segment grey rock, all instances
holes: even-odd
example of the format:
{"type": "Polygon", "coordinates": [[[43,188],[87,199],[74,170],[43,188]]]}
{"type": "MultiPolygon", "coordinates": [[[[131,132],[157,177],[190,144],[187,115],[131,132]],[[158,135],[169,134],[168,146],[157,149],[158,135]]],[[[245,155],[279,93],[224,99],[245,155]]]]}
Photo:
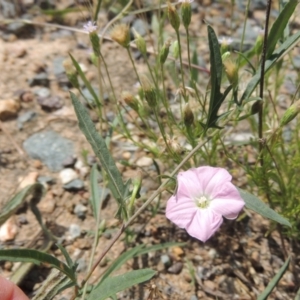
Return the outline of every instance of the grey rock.
{"type": "Polygon", "coordinates": [[[146,36],[148,32],[149,28],[149,26],[144,20],[140,19],[137,19],[133,22],[132,27],[142,36],[146,36]]]}
{"type": "Polygon", "coordinates": [[[76,214],[76,216],[80,219],[85,219],[87,211],[87,207],[79,203],[79,204],[76,205],[74,209],[74,214],[76,214]]]}
{"type": "Polygon", "coordinates": [[[53,184],[55,183],[55,179],[53,177],[49,176],[39,176],[37,179],[38,182],[42,184],[53,184]]]}
{"type": "Polygon", "coordinates": [[[42,86],[49,87],[50,81],[47,74],[48,73],[42,72],[36,75],[31,79],[28,82],[29,86],[32,87],[37,85],[42,86]]]}
{"type": "Polygon", "coordinates": [[[65,69],[64,68],[63,63],[65,59],[64,57],[56,57],[53,61],[53,72],[55,76],[65,73],[65,69]]]}
{"type": "Polygon", "coordinates": [[[73,142],[60,136],[59,134],[53,131],[43,131],[35,134],[29,137],[23,144],[24,148],[27,153],[31,158],[41,160],[50,170],[55,172],[59,171],[63,169],[63,162],[70,156],[74,155],[74,147],[73,142]]]}
{"type": "Polygon", "coordinates": [[[12,1],[6,0],[2,0],[4,1],[1,1],[0,10],[1,8],[1,13],[4,18],[11,18],[16,17],[17,13],[16,14],[15,3],[12,1]]]}
{"type": "Polygon", "coordinates": [[[80,179],[75,179],[68,183],[63,186],[64,189],[69,190],[82,190],[84,187],[84,182],[80,179]]]}
{"type": "Polygon", "coordinates": [[[23,129],[23,124],[30,121],[37,115],[36,112],[32,111],[28,111],[24,113],[18,117],[17,122],[18,129],[21,130],[23,129]]]}
{"type": "Polygon", "coordinates": [[[161,255],[160,259],[164,266],[167,267],[171,265],[171,260],[169,256],[170,255],[164,254],[162,255],[161,255]]]}
{"type": "Polygon", "coordinates": [[[182,271],[183,267],[183,263],[181,262],[177,262],[174,264],[169,268],[168,269],[167,271],[172,274],[178,274],[182,271]]]}
{"type": "Polygon", "coordinates": [[[77,265],[76,272],[85,272],[87,268],[87,264],[85,259],[84,258],[80,258],[76,261],[77,265]]]}
{"type": "Polygon", "coordinates": [[[199,299],[196,295],[192,295],[190,299],[191,300],[198,300],[199,299]]]}
{"type": "Polygon", "coordinates": [[[50,97],[39,97],[37,100],[38,103],[42,108],[43,109],[47,111],[50,111],[62,108],[64,104],[64,102],[62,98],[58,96],[52,96],[50,97]]]}
{"type": "Polygon", "coordinates": [[[51,94],[51,92],[49,88],[43,87],[41,88],[39,88],[34,91],[34,94],[40,97],[49,97],[51,94]]]}
{"type": "Polygon", "coordinates": [[[66,168],[70,168],[74,167],[75,164],[77,160],[78,159],[74,156],[69,156],[71,157],[66,158],[63,163],[63,166],[66,168]]]}
{"type": "Polygon", "coordinates": [[[81,229],[79,225],[75,224],[71,224],[69,230],[70,236],[73,240],[74,239],[81,236],[81,229]]]}

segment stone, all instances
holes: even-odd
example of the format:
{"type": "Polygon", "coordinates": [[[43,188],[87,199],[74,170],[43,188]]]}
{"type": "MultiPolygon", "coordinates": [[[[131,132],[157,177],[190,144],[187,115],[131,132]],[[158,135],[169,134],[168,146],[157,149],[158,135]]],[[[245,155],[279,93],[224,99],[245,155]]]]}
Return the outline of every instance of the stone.
{"type": "Polygon", "coordinates": [[[78,178],[78,175],[76,171],[70,168],[67,168],[60,171],[59,176],[61,180],[62,184],[66,184],[72,181],[73,180],[78,178]]]}
{"type": "Polygon", "coordinates": [[[153,162],[152,158],[148,157],[144,156],[146,157],[142,157],[140,158],[136,161],[136,165],[139,167],[148,167],[152,165],[153,163],[153,162]]]}
{"type": "Polygon", "coordinates": [[[55,172],[59,171],[63,169],[62,165],[64,160],[68,157],[74,155],[74,147],[73,142],[60,136],[59,134],[53,131],[42,131],[44,132],[39,132],[29,137],[23,144],[25,150],[30,157],[42,161],[50,170],[55,172]]]}
{"type": "Polygon", "coordinates": [[[167,271],[168,271],[168,273],[174,274],[178,274],[182,271],[183,267],[183,263],[181,262],[177,262],[174,264],[170,267],[169,267],[167,271]]]}
{"type": "Polygon", "coordinates": [[[64,189],[69,190],[82,190],[84,187],[84,183],[83,181],[79,179],[75,179],[68,183],[63,186],[64,189]]]}
{"type": "Polygon", "coordinates": [[[30,87],[37,86],[37,85],[40,86],[49,87],[50,83],[50,81],[46,72],[42,72],[35,75],[35,76],[28,81],[28,83],[30,87]]]}
{"type": "Polygon", "coordinates": [[[36,112],[32,111],[28,111],[24,113],[18,117],[17,122],[18,129],[21,130],[23,129],[23,124],[29,122],[37,116],[36,112]]]}
{"type": "Polygon", "coordinates": [[[15,118],[18,114],[19,111],[21,107],[19,101],[18,101],[11,99],[8,99],[4,100],[0,100],[0,120],[3,121],[4,121],[15,118]]]}
{"type": "Polygon", "coordinates": [[[50,96],[51,94],[51,93],[50,89],[45,87],[43,87],[36,89],[34,92],[34,94],[38,96],[38,97],[42,97],[45,98],[50,96]]]}
{"type": "Polygon", "coordinates": [[[140,19],[136,19],[133,23],[132,26],[136,31],[136,32],[142,36],[146,36],[148,34],[149,26],[144,20],[140,19]]]}
{"type": "Polygon", "coordinates": [[[64,103],[63,99],[59,96],[51,96],[49,97],[38,97],[37,101],[41,108],[46,111],[50,111],[59,109],[63,107],[64,103]]]}
{"type": "Polygon", "coordinates": [[[71,224],[69,230],[70,235],[71,239],[76,239],[76,238],[81,236],[81,229],[79,225],[75,224],[71,224]]]}
{"type": "Polygon", "coordinates": [[[160,259],[164,266],[167,267],[171,265],[171,260],[169,256],[170,255],[164,254],[162,255],[161,255],[160,259]]]}
{"type": "Polygon", "coordinates": [[[85,219],[87,211],[88,210],[87,207],[79,203],[78,205],[77,203],[74,209],[74,214],[76,214],[76,216],[80,219],[85,219]]]}
{"type": "Polygon", "coordinates": [[[0,241],[3,242],[13,240],[18,232],[18,227],[16,224],[15,216],[12,216],[6,220],[4,224],[0,227],[0,241]]]}

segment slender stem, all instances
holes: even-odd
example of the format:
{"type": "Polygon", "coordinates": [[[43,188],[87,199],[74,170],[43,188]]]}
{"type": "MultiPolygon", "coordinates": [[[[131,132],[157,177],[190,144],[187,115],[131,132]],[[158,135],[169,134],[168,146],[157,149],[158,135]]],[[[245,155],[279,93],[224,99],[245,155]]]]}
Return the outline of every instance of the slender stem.
{"type": "Polygon", "coordinates": [[[188,28],[186,28],[187,45],[188,58],[189,70],[191,74],[191,65],[190,50],[190,41],[188,28]]]}
{"type": "Polygon", "coordinates": [[[130,60],[132,64],[136,75],[139,82],[141,82],[140,79],[139,75],[138,74],[137,70],[135,66],[134,60],[133,59],[129,48],[127,48],[127,52],[129,56],[130,60]]]}
{"type": "Polygon", "coordinates": [[[179,32],[177,29],[176,33],[178,42],[179,52],[180,65],[182,86],[183,90],[183,96],[185,101],[187,102],[187,99],[185,87],[184,78],[183,65],[182,60],[181,45],[179,32]]]}
{"type": "MultiPolygon", "coordinates": [[[[263,99],[264,89],[265,66],[266,55],[267,51],[267,46],[268,32],[270,13],[271,8],[272,0],[268,0],[266,14],[265,28],[263,45],[261,63],[261,71],[260,84],[259,95],[261,99],[263,99]]],[[[263,101],[260,101],[259,107],[258,118],[258,131],[259,139],[263,139],[263,101]]],[[[262,150],[264,145],[260,142],[259,145],[260,158],[259,158],[261,166],[263,166],[264,162],[263,158],[263,154],[262,150]]]]}
{"type": "Polygon", "coordinates": [[[101,72],[101,58],[99,57],[97,57],[97,65],[98,83],[100,105],[98,105],[99,116],[100,128],[101,132],[102,130],[102,126],[103,120],[105,116],[104,106],[104,102],[102,97],[103,93],[102,81],[101,72]],[[102,107],[103,105],[103,111],[102,109],[101,105],[102,107]]]}

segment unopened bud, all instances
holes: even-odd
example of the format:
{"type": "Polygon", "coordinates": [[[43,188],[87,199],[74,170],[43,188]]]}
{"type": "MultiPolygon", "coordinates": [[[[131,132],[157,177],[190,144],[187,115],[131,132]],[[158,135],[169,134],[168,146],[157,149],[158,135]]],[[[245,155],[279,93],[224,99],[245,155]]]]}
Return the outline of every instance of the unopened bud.
{"type": "Polygon", "coordinates": [[[147,50],[146,43],[143,37],[133,28],[132,29],[132,30],[134,34],[135,38],[135,42],[138,50],[144,55],[148,54],[147,53],[147,50]]]}
{"type": "Polygon", "coordinates": [[[130,40],[130,35],[129,26],[125,24],[118,24],[112,29],[111,34],[111,38],[125,48],[128,48],[130,40]]]}
{"type": "Polygon", "coordinates": [[[170,43],[168,40],[163,46],[161,50],[160,49],[159,58],[161,65],[163,65],[164,64],[167,58],[169,53],[170,43]]]}
{"type": "Polygon", "coordinates": [[[100,55],[100,43],[98,35],[96,32],[93,32],[89,34],[90,39],[95,56],[99,57],[100,55]]]}
{"type": "Polygon", "coordinates": [[[178,32],[180,25],[180,20],[179,16],[175,7],[169,3],[168,4],[168,16],[171,26],[176,30],[174,31],[178,32]]]}
{"type": "Polygon", "coordinates": [[[65,69],[66,74],[68,78],[71,83],[75,88],[79,89],[80,87],[77,75],[77,73],[76,69],[72,63],[73,62],[69,59],[67,59],[63,61],[63,65],[65,69]]]}
{"type": "Polygon", "coordinates": [[[122,93],[122,98],[127,105],[133,109],[133,110],[138,111],[139,107],[139,105],[137,99],[129,92],[125,91],[123,92],[122,93]]]}
{"type": "Polygon", "coordinates": [[[223,61],[224,69],[225,67],[225,72],[229,81],[233,87],[236,87],[238,82],[238,67],[236,63],[232,61],[230,57],[228,57],[223,61]]]}
{"type": "Polygon", "coordinates": [[[194,122],[194,115],[191,109],[189,104],[186,104],[184,111],[184,124],[188,127],[190,127],[194,122]]]}
{"type": "Polygon", "coordinates": [[[298,100],[289,107],[284,114],[280,121],[280,122],[279,126],[282,127],[286,125],[292,121],[298,114],[300,111],[300,100],[298,100]]]}
{"type": "Polygon", "coordinates": [[[156,97],[156,93],[155,89],[152,85],[148,78],[145,76],[140,76],[142,88],[144,93],[144,96],[147,102],[150,107],[155,107],[157,103],[156,97]]]}
{"type": "Polygon", "coordinates": [[[191,22],[191,14],[192,16],[191,8],[191,4],[189,2],[185,1],[181,3],[181,11],[182,21],[185,28],[187,30],[191,22]]]}
{"type": "Polygon", "coordinates": [[[258,100],[252,105],[251,110],[251,114],[253,115],[259,112],[261,108],[262,104],[262,101],[260,100],[258,100]]]}
{"type": "Polygon", "coordinates": [[[177,40],[175,40],[171,46],[171,50],[172,54],[175,59],[178,59],[179,55],[179,45],[177,40]]]}

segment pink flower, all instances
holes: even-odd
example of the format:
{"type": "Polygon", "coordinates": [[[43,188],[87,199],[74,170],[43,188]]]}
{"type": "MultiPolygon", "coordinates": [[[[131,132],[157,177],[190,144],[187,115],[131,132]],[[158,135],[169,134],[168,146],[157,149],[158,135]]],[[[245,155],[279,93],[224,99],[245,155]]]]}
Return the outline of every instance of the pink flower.
{"type": "Polygon", "coordinates": [[[97,31],[97,27],[96,22],[92,21],[88,21],[87,23],[83,25],[84,30],[89,33],[92,33],[97,31]]]}
{"type": "Polygon", "coordinates": [[[223,216],[228,219],[235,219],[244,206],[244,201],[241,197],[237,189],[231,182],[232,177],[225,169],[206,166],[193,169],[183,172],[179,172],[177,179],[178,183],[177,193],[168,200],[166,210],[166,217],[181,228],[185,228],[190,235],[204,242],[208,240],[218,229],[221,225],[223,221],[223,216]]]}

